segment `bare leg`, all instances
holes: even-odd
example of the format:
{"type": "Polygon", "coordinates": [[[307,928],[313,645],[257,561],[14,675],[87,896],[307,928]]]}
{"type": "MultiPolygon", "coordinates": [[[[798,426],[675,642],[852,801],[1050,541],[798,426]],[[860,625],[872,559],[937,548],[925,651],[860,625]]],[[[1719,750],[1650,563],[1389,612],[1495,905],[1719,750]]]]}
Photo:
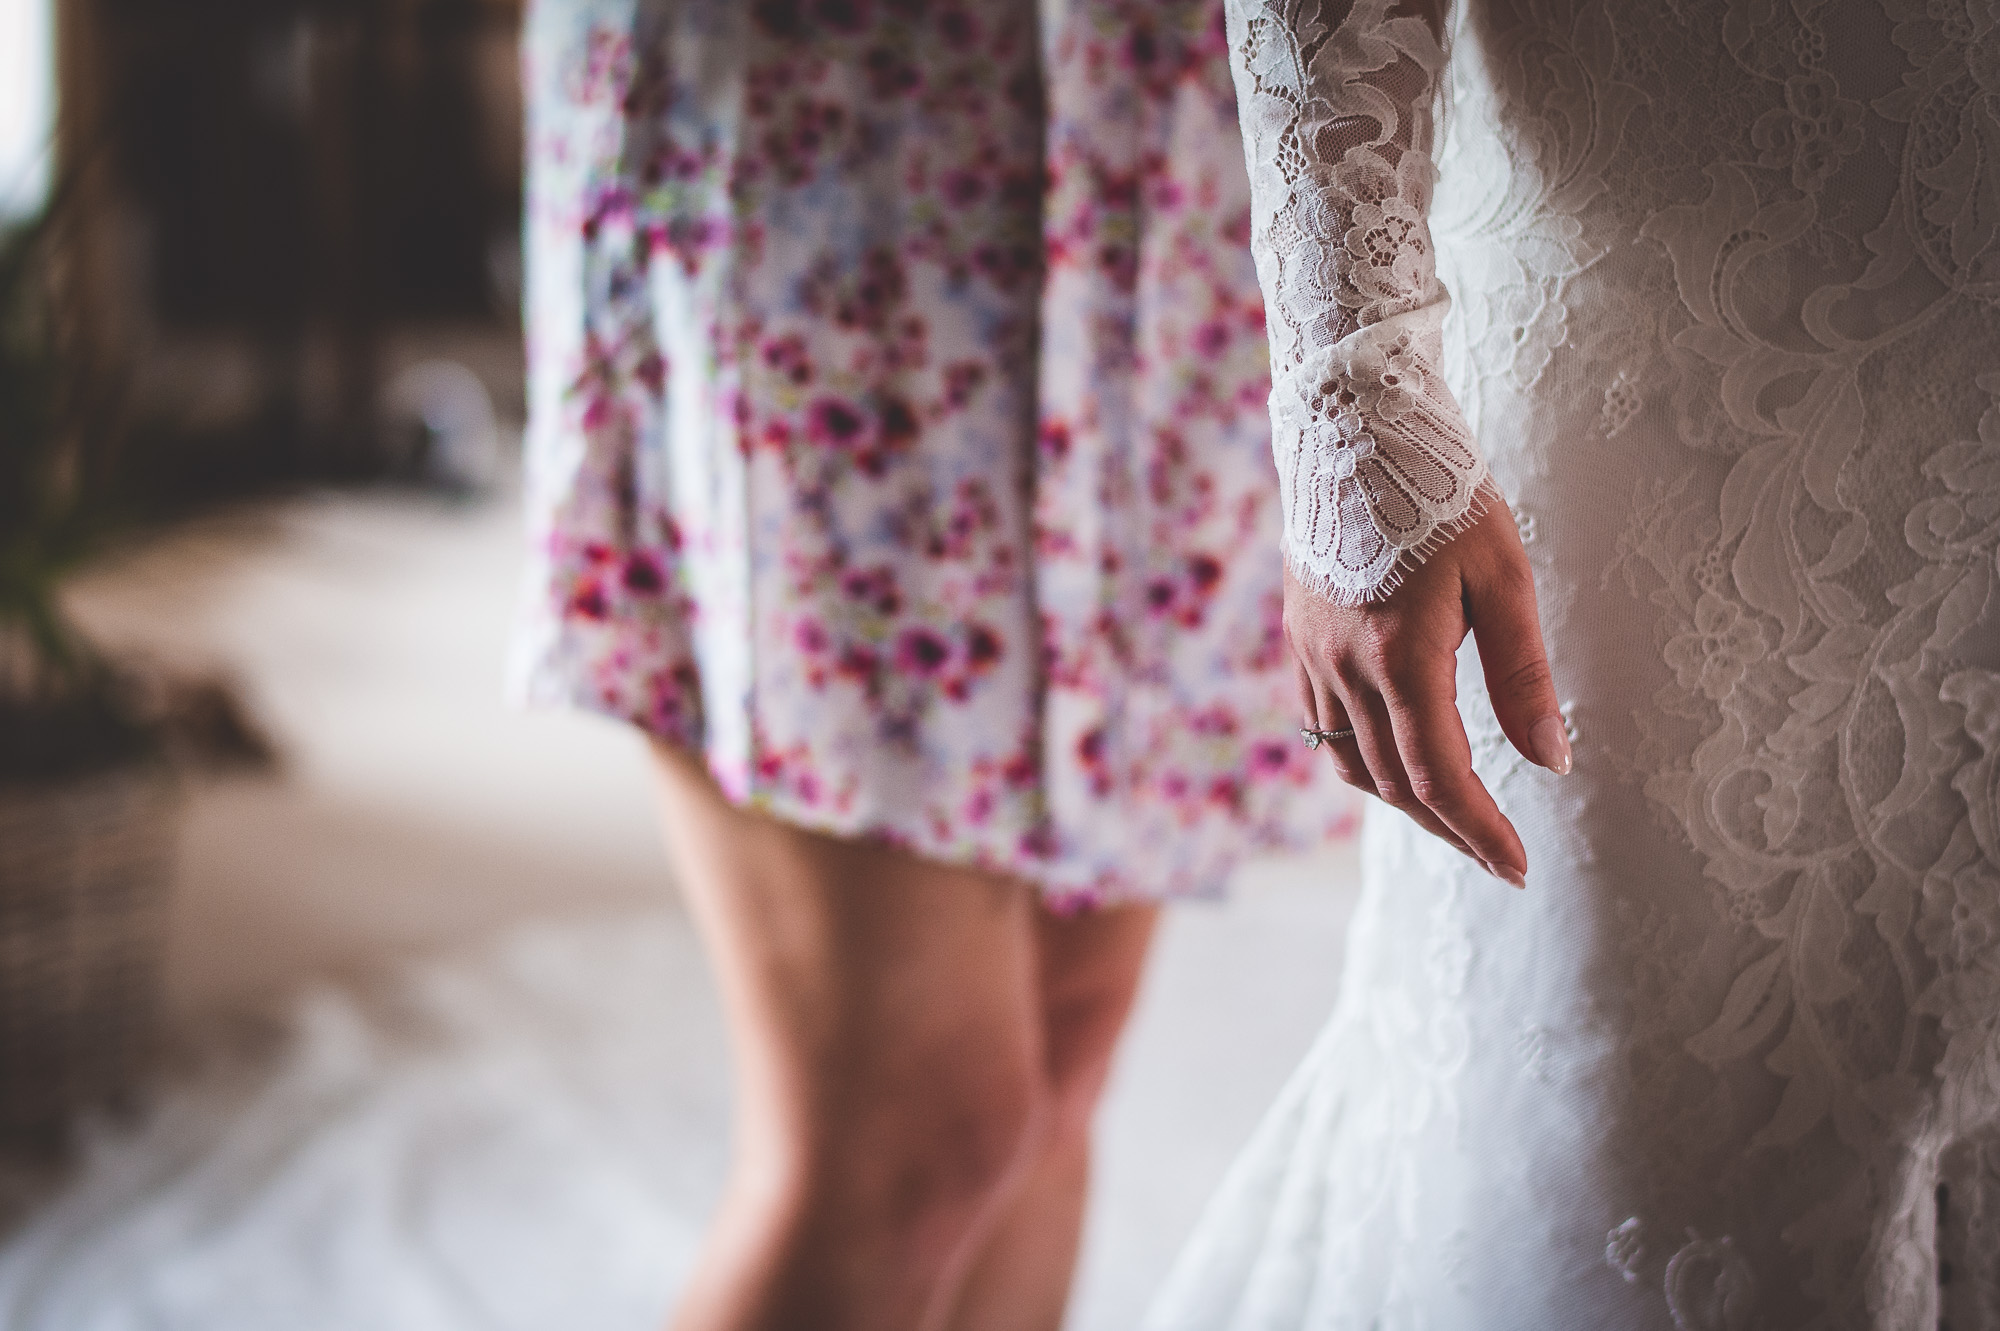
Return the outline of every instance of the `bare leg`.
{"type": "Polygon", "coordinates": [[[945,1324],[973,1261],[1036,1165],[1062,1116],[1051,1075],[1039,911],[1030,891],[1004,878],[928,862],[878,845],[821,836],[729,806],[692,757],[661,749],[657,766],[669,841],[693,911],[711,950],[735,1038],[738,1104],[733,1175],[708,1246],[676,1320],[681,1331],[920,1331],[945,1324]]]}
{"type": "Polygon", "coordinates": [[[1038,911],[1037,936],[1045,1056],[1052,1101],[1049,1123],[1033,1162],[981,1252],[961,1294],[951,1331],[1056,1331],[1060,1326],[1072,1283],[1088,1186],[1092,1123],[1116,1045],[1135,996],[1158,915],[1157,907],[1129,907],[1066,918],[1038,911]]]}

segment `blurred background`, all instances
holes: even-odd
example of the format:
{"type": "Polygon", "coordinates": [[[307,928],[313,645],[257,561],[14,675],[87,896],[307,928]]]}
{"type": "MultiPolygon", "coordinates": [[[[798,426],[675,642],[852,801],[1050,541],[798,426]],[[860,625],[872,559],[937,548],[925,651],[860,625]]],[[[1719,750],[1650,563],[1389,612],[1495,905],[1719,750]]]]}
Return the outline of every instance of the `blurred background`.
{"type": "Polygon", "coordinates": [[[471,366],[503,411],[519,416],[518,253],[520,110],[514,45],[520,6],[508,0],[7,0],[1,176],[13,216],[31,214],[55,189],[68,229],[64,299],[77,354],[122,395],[134,446],[127,450],[127,478],[157,502],[201,501],[278,482],[361,479],[408,471],[414,440],[382,415],[397,374],[431,356],[471,366]]]}
{"type": "MultiPolygon", "coordinates": [[[[637,736],[592,718],[514,713],[501,702],[501,663],[521,562],[515,483],[521,401],[517,0],[0,0],[0,1327],[21,1331],[287,1327],[419,1331],[543,1327],[639,1331],[661,1325],[722,1176],[728,1065],[710,982],[665,870],[637,736]]],[[[1355,872],[1346,848],[1310,860],[1252,865],[1226,905],[1184,906],[1171,915],[1111,1095],[1073,1328],[1128,1328],[1226,1165],[1331,1006],[1355,872]]]]}

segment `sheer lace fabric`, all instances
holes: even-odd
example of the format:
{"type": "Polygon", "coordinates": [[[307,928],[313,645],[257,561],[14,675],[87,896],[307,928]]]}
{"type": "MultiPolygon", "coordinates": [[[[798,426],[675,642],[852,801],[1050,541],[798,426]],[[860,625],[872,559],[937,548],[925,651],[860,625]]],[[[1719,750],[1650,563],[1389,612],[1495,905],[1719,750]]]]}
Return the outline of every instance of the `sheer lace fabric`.
{"type": "MultiPolygon", "coordinates": [[[[1152,1331],[1993,1331],[2000,1326],[2000,481],[2000,12],[1987,0],[1859,0],[1838,4],[1467,0],[1448,44],[1452,115],[1429,212],[1440,281],[1453,292],[1437,361],[1521,527],[1577,766],[1560,780],[1514,755],[1493,721],[1475,661],[1463,658],[1458,684],[1479,774],[1523,835],[1530,890],[1507,894],[1394,813],[1371,813],[1342,999],[1323,1036],[1237,1166],[1160,1300],[1152,1331]]],[[[1236,25],[1288,10],[1245,2],[1236,25]]]]}
{"type": "Polygon", "coordinates": [[[1252,244],[1266,298],[1273,373],[1271,408],[1284,514],[1285,549],[1296,576],[1325,595],[1350,604],[1376,599],[1394,587],[1402,570],[1475,514],[1485,468],[1462,413],[1439,372],[1442,321],[1447,305],[1426,217],[1432,191],[1438,96],[1444,63],[1439,12],[1374,0],[1230,0],[1227,24],[1254,197],[1252,244]]]}

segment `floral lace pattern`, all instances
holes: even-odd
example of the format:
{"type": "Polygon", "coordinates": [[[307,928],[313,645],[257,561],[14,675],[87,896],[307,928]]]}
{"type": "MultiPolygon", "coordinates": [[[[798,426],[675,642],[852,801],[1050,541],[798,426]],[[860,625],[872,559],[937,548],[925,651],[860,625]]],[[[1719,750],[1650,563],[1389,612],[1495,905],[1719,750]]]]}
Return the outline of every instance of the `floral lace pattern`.
{"type": "Polygon", "coordinates": [[[1476,662],[1464,656],[1458,684],[1478,770],[1528,846],[1528,893],[1492,894],[1399,818],[1370,816],[1343,1002],[1200,1229],[1150,1325],[1191,1331],[1603,1327],[1651,1331],[1993,1331],[2000,1318],[2000,488],[2000,12],[1987,0],[1876,0],[1838,5],[1689,0],[1610,6],[1579,0],[1466,0],[1450,42],[1453,119],[1429,211],[1441,281],[1455,293],[1438,361],[1522,523],[1577,766],[1560,781],[1511,756],[1490,716],[1476,662]]]}
{"type": "Polygon", "coordinates": [[[1394,588],[1402,571],[1475,515],[1486,470],[1460,409],[1439,372],[1442,322],[1447,303],[1426,218],[1432,187],[1437,93],[1444,60],[1432,14],[1396,13],[1392,0],[1231,0],[1228,24],[1256,210],[1251,242],[1266,295],[1273,370],[1271,405],[1275,449],[1285,502],[1285,548],[1296,575],[1323,595],[1348,604],[1378,599],[1394,588]]]}

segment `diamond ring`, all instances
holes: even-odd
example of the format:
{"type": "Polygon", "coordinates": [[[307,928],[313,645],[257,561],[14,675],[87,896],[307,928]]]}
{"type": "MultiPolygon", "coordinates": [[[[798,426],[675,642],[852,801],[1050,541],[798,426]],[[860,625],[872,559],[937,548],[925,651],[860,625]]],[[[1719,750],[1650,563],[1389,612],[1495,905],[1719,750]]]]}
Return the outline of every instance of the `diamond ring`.
{"type": "Polygon", "coordinates": [[[1327,731],[1302,726],[1300,733],[1307,748],[1316,749],[1323,742],[1330,742],[1355,737],[1355,731],[1349,728],[1327,731]]]}

